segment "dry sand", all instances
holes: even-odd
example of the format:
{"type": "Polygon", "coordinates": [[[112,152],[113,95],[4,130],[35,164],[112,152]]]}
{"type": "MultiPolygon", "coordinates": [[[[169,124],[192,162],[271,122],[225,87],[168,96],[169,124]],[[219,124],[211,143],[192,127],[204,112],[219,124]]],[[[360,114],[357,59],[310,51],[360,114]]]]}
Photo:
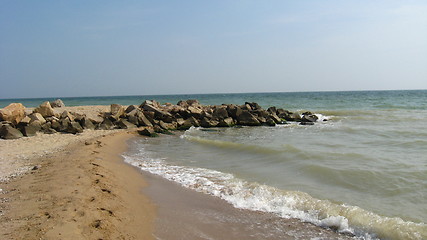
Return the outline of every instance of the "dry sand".
{"type": "MultiPolygon", "coordinates": [[[[1,196],[0,239],[151,239],[152,220],[155,215],[155,208],[145,196],[140,193],[145,184],[141,174],[134,168],[124,163],[119,154],[126,150],[126,140],[134,135],[122,131],[93,139],[94,134],[88,133],[91,137],[67,135],[63,140],[61,136],[41,136],[41,140],[45,138],[68,142],[61,148],[57,148],[54,153],[49,154],[36,158],[31,158],[27,160],[38,167],[27,174],[16,177],[7,182],[1,183],[2,192],[1,196]],[[68,136],[76,138],[71,142],[64,141],[68,136]]],[[[38,138],[28,138],[27,142],[33,142],[38,138]]],[[[19,146],[22,142],[10,144],[19,146]]]]}

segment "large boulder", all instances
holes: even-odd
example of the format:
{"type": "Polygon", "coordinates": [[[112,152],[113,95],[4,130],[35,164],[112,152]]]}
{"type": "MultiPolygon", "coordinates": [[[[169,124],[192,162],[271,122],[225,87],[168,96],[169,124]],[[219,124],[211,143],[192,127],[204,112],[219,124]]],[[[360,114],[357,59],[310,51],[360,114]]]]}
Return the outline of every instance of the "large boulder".
{"type": "Polygon", "coordinates": [[[196,117],[194,118],[200,119],[202,115],[203,112],[202,109],[196,107],[190,106],[188,108],[189,113],[190,111],[191,116],[196,117]]]}
{"type": "Polygon", "coordinates": [[[25,116],[25,107],[20,103],[12,103],[2,109],[0,109],[0,120],[11,122],[12,124],[17,125],[25,116]]]}
{"type": "Polygon", "coordinates": [[[114,129],[114,125],[112,121],[110,119],[106,118],[97,128],[99,130],[109,130],[114,129]]]}
{"type": "Polygon", "coordinates": [[[154,114],[154,118],[160,120],[162,120],[169,123],[173,121],[174,119],[172,115],[168,112],[161,109],[160,110],[160,106],[156,106],[159,104],[156,104],[150,101],[146,101],[139,107],[148,112],[153,112],[154,114]]]}
{"type": "Polygon", "coordinates": [[[17,139],[23,137],[23,136],[22,132],[15,128],[14,129],[11,125],[5,124],[7,125],[2,125],[0,129],[0,138],[7,139],[17,139]]]}
{"type": "Polygon", "coordinates": [[[83,132],[83,129],[81,125],[77,122],[70,122],[68,125],[68,127],[66,131],[66,132],[74,134],[81,133],[83,132]]]}
{"type": "Polygon", "coordinates": [[[136,125],[135,125],[124,119],[119,119],[121,120],[117,121],[116,125],[121,129],[127,129],[136,128],[136,125]]]}
{"type": "Polygon", "coordinates": [[[200,125],[205,128],[217,127],[216,126],[220,123],[217,121],[212,119],[206,118],[208,117],[203,117],[200,122],[200,125]]]}
{"type": "Polygon", "coordinates": [[[235,125],[235,120],[234,122],[233,118],[229,117],[224,119],[223,119],[219,122],[217,126],[220,127],[231,127],[235,125]]]}
{"type": "Polygon", "coordinates": [[[27,116],[32,120],[30,122],[38,121],[42,124],[44,124],[46,121],[44,117],[43,118],[42,114],[38,113],[33,113],[27,116]]]}
{"type": "Polygon", "coordinates": [[[213,112],[212,117],[216,119],[221,120],[229,117],[228,112],[226,108],[227,107],[217,107],[219,108],[215,108],[215,110],[213,112]]]}
{"type": "Polygon", "coordinates": [[[56,100],[50,103],[52,108],[58,108],[65,107],[65,105],[61,99],[56,99],[56,100]]]}
{"type": "Polygon", "coordinates": [[[227,108],[228,115],[234,119],[237,119],[242,113],[243,110],[242,109],[240,106],[238,106],[231,104],[233,105],[228,105],[227,108]]]}
{"type": "Polygon", "coordinates": [[[153,119],[148,115],[146,116],[142,111],[138,111],[136,114],[136,117],[138,122],[138,126],[145,126],[152,127],[153,125],[152,123],[153,119]],[[151,122],[150,120],[151,118],[151,122]]]}
{"type": "Polygon", "coordinates": [[[111,104],[110,107],[111,117],[112,117],[117,120],[123,116],[125,115],[125,110],[123,106],[118,104],[111,104]]]}
{"type": "Polygon", "coordinates": [[[303,113],[301,118],[301,122],[313,122],[313,123],[317,121],[318,119],[318,117],[310,112],[307,112],[303,113]]]}
{"type": "Polygon", "coordinates": [[[260,110],[262,109],[258,103],[254,102],[245,102],[246,107],[247,105],[251,108],[249,109],[256,110],[260,110]]]}
{"type": "Polygon", "coordinates": [[[81,126],[85,129],[87,129],[94,130],[96,127],[90,119],[86,117],[84,117],[80,122],[81,126]]]}
{"type": "Polygon", "coordinates": [[[55,114],[54,110],[53,109],[48,101],[47,101],[43,103],[32,112],[36,113],[40,113],[44,118],[54,116],[55,114]]]}
{"type": "Polygon", "coordinates": [[[250,126],[260,126],[261,124],[259,120],[252,114],[247,110],[243,110],[241,114],[237,117],[237,120],[239,125],[250,126]]]}
{"type": "Polygon", "coordinates": [[[37,132],[39,132],[42,128],[42,124],[38,121],[34,121],[29,124],[29,125],[22,127],[22,131],[23,135],[28,137],[35,136],[37,132]]]}

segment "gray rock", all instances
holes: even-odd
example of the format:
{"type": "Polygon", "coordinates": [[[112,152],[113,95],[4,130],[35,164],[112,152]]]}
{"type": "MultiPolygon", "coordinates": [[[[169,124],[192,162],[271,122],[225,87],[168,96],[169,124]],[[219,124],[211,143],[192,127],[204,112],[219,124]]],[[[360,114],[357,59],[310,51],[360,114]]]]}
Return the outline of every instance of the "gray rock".
{"type": "Polygon", "coordinates": [[[67,129],[67,132],[70,133],[75,134],[84,132],[83,131],[83,129],[81,125],[77,122],[73,122],[69,123],[69,125],[67,129]]]}
{"type": "Polygon", "coordinates": [[[102,130],[109,130],[114,129],[114,125],[112,121],[110,119],[106,118],[98,127],[97,129],[102,130]]]}
{"type": "Polygon", "coordinates": [[[167,130],[176,130],[177,128],[177,124],[176,122],[170,123],[166,123],[160,120],[159,122],[159,126],[164,129],[167,130]]]}
{"type": "Polygon", "coordinates": [[[150,119],[141,111],[138,111],[136,115],[138,122],[138,126],[146,126],[151,127],[153,126],[152,121],[153,120],[152,118],[150,122],[150,119]]]}
{"type": "Polygon", "coordinates": [[[219,122],[217,126],[220,127],[231,127],[235,125],[235,120],[234,122],[233,118],[229,117],[224,119],[223,119],[219,122]]]}
{"type": "Polygon", "coordinates": [[[0,137],[4,139],[18,139],[22,137],[24,137],[23,136],[22,132],[15,128],[14,128],[10,125],[3,125],[0,129],[0,137]]]}
{"type": "Polygon", "coordinates": [[[84,129],[87,129],[94,130],[96,127],[90,119],[85,117],[86,118],[84,118],[80,121],[81,125],[84,129]]]}
{"type": "Polygon", "coordinates": [[[243,109],[242,111],[241,107],[234,105],[228,105],[227,108],[228,115],[234,119],[237,119],[242,113],[243,109]]]}
{"type": "Polygon", "coordinates": [[[237,117],[237,120],[239,125],[250,126],[260,126],[261,124],[258,119],[247,110],[243,110],[241,114],[237,117]]]}
{"type": "Polygon", "coordinates": [[[229,117],[228,112],[226,108],[227,107],[218,107],[220,108],[215,108],[213,112],[212,117],[216,119],[221,120],[229,117]]]}
{"type": "Polygon", "coordinates": [[[319,118],[315,115],[309,112],[308,113],[304,113],[301,119],[302,122],[316,122],[318,119],[319,118]]]}
{"type": "Polygon", "coordinates": [[[156,134],[153,128],[147,128],[149,127],[145,128],[144,128],[140,130],[138,130],[138,134],[145,136],[151,137],[155,137],[158,136],[157,133],[156,134]]]}
{"type": "Polygon", "coordinates": [[[136,125],[133,124],[124,119],[120,119],[116,124],[120,129],[129,129],[136,128],[136,125]]]}
{"type": "Polygon", "coordinates": [[[61,99],[56,99],[56,100],[50,103],[52,108],[58,108],[65,107],[65,105],[61,99]]]}
{"type": "Polygon", "coordinates": [[[139,108],[138,107],[137,105],[130,105],[126,108],[125,113],[127,114],[139,108]]]}
{"type": "Polygon", "coordinates": [[[208,117],[203,117],[200,122],[200,125],[205,128],[209,128],[218,126],[219,122],[219,121],[207,118],[208,117]]]}
{"type": "Polygon", "coordinates": [[[27,126],[24,126],[22,129],[23,135],[28,137],[35,136],[37,132],[39,132],[42,128],[41,122],[35,121],[31,123],[27,126]]]}

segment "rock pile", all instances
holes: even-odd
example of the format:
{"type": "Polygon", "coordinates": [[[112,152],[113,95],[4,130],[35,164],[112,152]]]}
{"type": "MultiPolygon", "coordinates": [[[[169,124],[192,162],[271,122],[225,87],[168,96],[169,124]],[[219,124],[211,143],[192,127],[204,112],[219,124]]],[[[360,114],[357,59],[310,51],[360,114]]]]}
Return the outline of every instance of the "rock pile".
{"type": "MultiPolygon", "coordinates": [[[[75,134],[80,133],[85,129],[99,129],[103,130],[140,128],[137,130],[141,135],[154,136],[158,133],[168,133],[172,130],[186,130],[193,126],[206,128],[217,127],[231,127],[236,125],[247,126],[274,126],[278,124],[285,124],[289,121],[295,121],[305,125],[313,125],[319,118],[310,112],[306,112],[302,114],[295,113],[282,109],[271,107],[266,110],[254,102],[247,102],[243,105],[227,104],[210,106],[201,104],[196,100],[179,101],[176,105],[168,103],[163,105],[153,100],[146,100],[140,106],[132,105],[126,107],[118,104],[112,104],[109,112],[100,113],[98,117],[88,117],[84,114],[65,111],[59,112],[53,108],[49,102],[44,102],[31,113],[26,114],[24,105],[17,103],[13,103],[0,110],[0,137],[4,139],[15,139],[25,136],[29,137],[41,132],[49,134],[58,132],[75,134]]],[[[57,100],[53,105],[60,108],[64,106],[63,101],[57,100]]]]}

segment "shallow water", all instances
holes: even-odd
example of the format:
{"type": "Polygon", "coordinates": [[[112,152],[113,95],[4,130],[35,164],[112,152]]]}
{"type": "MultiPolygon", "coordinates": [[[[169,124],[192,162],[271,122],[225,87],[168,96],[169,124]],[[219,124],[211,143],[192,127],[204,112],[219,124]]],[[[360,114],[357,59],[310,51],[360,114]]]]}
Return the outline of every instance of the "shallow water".
{"type": "MultiPolygon", "coordinates": [[[[340,102],[327,110],[323,110],[319,103],[313,105],[313,110],[329,119],[312,126],[303,126],[296,124],[279,125],[275,127],[252,127],[217,129],[192,128],[179,136],[166,136],[156,139],[139,139],[134,144],[134,151],[127,156],[127,161],[147,171],[157,174],[195,190],[217,196],[230,202],[236,207],[275,213],[285,218],[294,217],[323,226],[328,226],[342,232],[355,234],[362,239],[427,239],[427,211],[426,207],[427,187],[427,123],[427,111],[425,107],[426,93],[421,91],[419,96],[393,93],[389,95],[382,93],[377,96],[362,94],[358,97],[354,96],[346,96],[340,101],[339,96],[329,97],[328,102],[340,102]],[[414,100],[406,99],[409,95],[414,100]],[[356,99],[360,100],[352,104],[356,99]]],[[[264,98],[263,105],[277,101],[264,98]]],[[[319,101],[326,101],[327,96],[318,96],[319,101]]]]}

